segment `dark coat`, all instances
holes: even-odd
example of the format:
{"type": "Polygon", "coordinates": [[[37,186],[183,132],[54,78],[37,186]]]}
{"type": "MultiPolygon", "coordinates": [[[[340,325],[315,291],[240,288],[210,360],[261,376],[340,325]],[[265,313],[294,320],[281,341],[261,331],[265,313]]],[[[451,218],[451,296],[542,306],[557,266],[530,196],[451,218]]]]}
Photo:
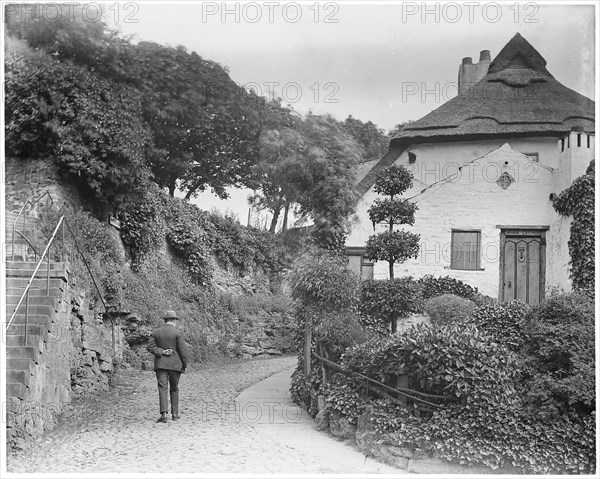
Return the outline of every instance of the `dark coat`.
{"type": "Polygon", "coordinates": [[[161,369],[180,371],[187,368],[188,360],[188,355],[187,346],[185,342],[181,331],[171,324],[166,324],[154,330],[148,343],[147,350],[155,356],[155,361],[154,370],[161,369]],[[162,354],[165,349],[171,349],[174,351],[172,355],[168,356],[162,354]]]}

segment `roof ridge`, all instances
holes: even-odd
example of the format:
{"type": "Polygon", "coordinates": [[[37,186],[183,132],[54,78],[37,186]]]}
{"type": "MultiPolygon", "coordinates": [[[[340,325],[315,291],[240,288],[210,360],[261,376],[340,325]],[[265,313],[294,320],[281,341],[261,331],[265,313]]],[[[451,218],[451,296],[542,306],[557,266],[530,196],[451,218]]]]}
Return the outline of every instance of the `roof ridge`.
{"type": "Polygon", "coordinates": [[[526,63],[530,69],[537,71],[552,78],[552,76],[546,68],[546,61],[542,56],[520,33],[516,33],[513,37],[502,49],[490,64],[488,74],[492,74],[507,69],[515,58],[520,55],[526,63]]]}

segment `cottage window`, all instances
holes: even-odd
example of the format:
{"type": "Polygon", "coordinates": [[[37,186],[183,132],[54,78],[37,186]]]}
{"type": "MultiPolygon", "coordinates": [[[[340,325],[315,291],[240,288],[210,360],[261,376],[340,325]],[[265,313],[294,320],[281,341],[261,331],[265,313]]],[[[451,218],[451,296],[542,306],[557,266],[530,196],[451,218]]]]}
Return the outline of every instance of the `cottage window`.
{"type": "Polygon", "coordinates": [[[452,230],[451,245],[451,269],[464,270],[480,270],[481,231],[476,230],[452,230]]]}

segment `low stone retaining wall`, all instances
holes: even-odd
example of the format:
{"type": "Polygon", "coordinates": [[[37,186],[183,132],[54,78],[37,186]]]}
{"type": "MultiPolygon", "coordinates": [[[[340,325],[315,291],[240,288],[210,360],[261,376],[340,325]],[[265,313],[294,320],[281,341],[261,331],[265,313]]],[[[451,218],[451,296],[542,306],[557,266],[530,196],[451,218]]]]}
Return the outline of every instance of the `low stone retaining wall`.
{"type": "Polygon", "coordinates": [[[373,457],[387,464],[412,473],[425,474],[509,474],[516,475],[523,474],[520,469],[510,466],[506,466],[495,470],[485,466],[470,466],[454,463],[440,458],[436,458],[420,451],[398,446],[391,436],[383,436],[369,428],[367,412],[358,417],[358,425],[353,425],[345,418],[338,414],[329,414],[325,409],[325,403],[323,395],[318,397],[319,411],[315,419],[318,430],[328,430],[334,436],[340,439],[349,440],[358,446],[366,456],[373,457]]]}

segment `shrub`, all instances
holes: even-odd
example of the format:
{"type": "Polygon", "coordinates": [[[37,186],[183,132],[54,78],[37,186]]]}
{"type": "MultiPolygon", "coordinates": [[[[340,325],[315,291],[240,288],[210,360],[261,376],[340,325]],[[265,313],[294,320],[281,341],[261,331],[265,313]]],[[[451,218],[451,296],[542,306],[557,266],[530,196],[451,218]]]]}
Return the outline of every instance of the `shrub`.
{"type": "Polygon", "coordinates": [[[583,294],[571,293],[551,296],[531,310],[525,319],[524,329],[528,339],[523,348],[527,368],[523,378],[523,386],[526,390],[528,399],[537,410],[543,408],[547,413],[588,414],[595,409],[595,319],[594,300],[583,294]]]}
{"type": "Polygon", "coordinates": [[[514,395],[514,379],[517,371],[514,355],[472,325],[452,325],[430,326],[420,324],[403,333],[379,341],[375,338],[362,344],[349,349],[343,356],[342,363],[347,368],[374,378],[392,375],[407,375],[409,387],[423,392],[449,396],[460,399],[461,404],[510,402],[514,395]]]}
{"type": "Polygon", "coordinates": [[[431,275],[426,275],[418,280],[418,282],[422,288],[422,295],[424,300],[445,294],[453,294],[470,300],[478,291],[476,287],[472,287],[464,282],[448,276],[436,278],[431,275]]]}
{"type": "Polygon", "coordinates": [[[410,277],[403,277],[390,280],[363,280],[360,286],[360,297],[359,304],[360,320],[362,325],[378,332],[389,332],[391,322],[400,317],[405,317],[412,313],[422,312],[423,306],[420,285],[410,277]]]}
{"type": "Polygon", "coordinates": [[[319,392],[324,395],[327,409],[332,412],[336,412],[346,418],[352,424],[356,425],[358,417],[362,412],[362,407],[367,403],[358,391],[362,388],[357,381],[350,381],[345,378],[340,381],[335,380],[322,386],[319,392]]]}
{"type": "Polygon", "coordinates": [[[454,323],[464,321],[472,314],[476,307],[473,301],[451,294],[445,294],[443,295],[431,298],[425,301],[424,306],[424,310],[430,317],[433,324],[454,323]]]}
{"type": "Polygon", "coordinates": [[[129,200],[116,215],[121,222],[121,238],[124,244],[128,249],[131,256],[133,269],[137,268],[146,259],[147,255],[158,247],[164,238],[165,230],[162,219],[164,215],[163,195],[155,184],[151,183],[151,187],[141,196],[129,200]]]}
{"type": "Polygon", "coordinates": [[[312,250],[299,258],[289,276],[293,298],[305,304],[319,305],[320,307],[338,310],[352,309],[356,307],[356,293],[360,283],[360,278],[352,271],[348,267],[346,259],[321,250],[312,250]]]}
{"type": "Polygon", "coordinates": [[[513,351],[517,351],[526,340],[523,329],[523,323],[525,315],[529,309],[529,305],[517,300],[503,303],[491,302],[486,304],[476,309],[472,315],[472,323],[485,331],[501,344],[506,346],[513,351]]]}
{"type": "Polygon", "coordinates": [[[541,421],[529,415],[517,407],[499,404],[492,408],[462,409],[452,409],[434,413],[433,417],[417,435],[431,437],[436,453],[439,457],[465,464],[476,465],[483,464],[494,469],[509,464],[519,468],[526,474],[595,474],[595,423],[593,414],[589,416],[582,422],[574,422],[560,417],[550,421],[541,421]]]}

